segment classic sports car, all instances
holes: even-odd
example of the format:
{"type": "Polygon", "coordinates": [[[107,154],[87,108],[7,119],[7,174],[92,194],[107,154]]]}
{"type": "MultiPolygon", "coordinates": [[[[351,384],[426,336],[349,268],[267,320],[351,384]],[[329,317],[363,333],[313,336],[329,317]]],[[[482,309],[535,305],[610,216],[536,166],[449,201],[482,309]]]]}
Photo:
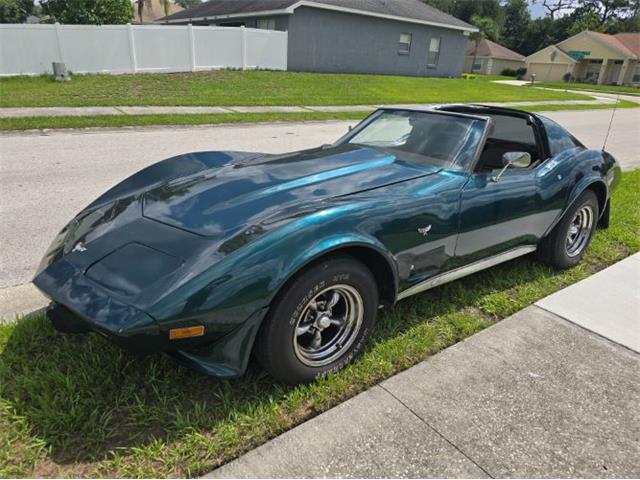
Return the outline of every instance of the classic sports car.
{"type": "Polygon", "coordinates": [[[588,149],[563,128],[545,117],[515,110],[477,105],[446,105],[429,108],[379,109],[332,145],[281,155],[215,151],[184,154],[152,165],[112,188],[79,213],[57,236],[40,265],[33,283],[52,300],[47,315],[60,332],[96,331],[135,351],[167,351],[202,372],[221,377],[241,376],[252,353],[275,378],[292,385],[343,367],[358,353],[374,328],[378,307],[534,251],[541,260],[560,270],[579,263],[597,226],[609,226],[610,193],[620,179],[620,169],[610,153],[588,149]]]}

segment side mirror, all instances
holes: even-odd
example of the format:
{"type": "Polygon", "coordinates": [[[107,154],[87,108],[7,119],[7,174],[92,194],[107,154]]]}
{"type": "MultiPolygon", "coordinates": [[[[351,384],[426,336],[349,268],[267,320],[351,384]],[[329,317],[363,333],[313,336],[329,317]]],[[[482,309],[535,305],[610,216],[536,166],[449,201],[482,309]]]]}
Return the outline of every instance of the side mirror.
{"type": "Polygon", "coordinates": [[[503,167],[500,171],[496,176],[492,177],[492,181],[497,182],[509,167],[526,168],[530,166],[532,161],[531,154],[527,152],[517,151],[512,152],[508,152],[504,153],[502,159],[503,163],[503,167]]]}

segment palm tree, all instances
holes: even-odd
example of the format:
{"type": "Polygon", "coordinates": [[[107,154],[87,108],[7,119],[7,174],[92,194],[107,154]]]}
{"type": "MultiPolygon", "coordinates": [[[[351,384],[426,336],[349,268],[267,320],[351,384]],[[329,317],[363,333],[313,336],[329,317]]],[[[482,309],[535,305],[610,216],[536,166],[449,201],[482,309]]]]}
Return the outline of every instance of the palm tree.
{"type": "Polygon", "coordinates": [[[473,73],[474,66],[476,63],[478,49],[480,43],[484,40],[485,36],[484,32],[482,30],[478,30],[478,31],[471,33],[470,38],[474,43],[473,60],[472,58],[471,72],[473,73]]]}
{"type": "MultiPolygon", "coordinates": [[[[140,23],[143,23],[143,16],[142,18],[144,8],[151,9],[153,0],[137,0],[137,7],[138,15],[140,23]]],[[[169,15],[170,9],[170,0],[159,0],[164,10],[165,16],[169,15]]]]}

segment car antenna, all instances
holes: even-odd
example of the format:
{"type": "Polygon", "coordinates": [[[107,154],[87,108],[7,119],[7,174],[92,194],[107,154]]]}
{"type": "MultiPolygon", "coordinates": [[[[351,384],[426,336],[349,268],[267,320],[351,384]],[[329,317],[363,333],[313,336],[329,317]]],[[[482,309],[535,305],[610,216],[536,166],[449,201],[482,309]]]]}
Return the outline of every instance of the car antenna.
{"type": "Polygon", "coordinates": [[[616,112],[620,97],[619,93],[616,98],[616,100],[612,113],[609,125],[606,134],[602,148],[603,153],[604,152],[609,136],[612,126],[614,118],[616,112]]]}

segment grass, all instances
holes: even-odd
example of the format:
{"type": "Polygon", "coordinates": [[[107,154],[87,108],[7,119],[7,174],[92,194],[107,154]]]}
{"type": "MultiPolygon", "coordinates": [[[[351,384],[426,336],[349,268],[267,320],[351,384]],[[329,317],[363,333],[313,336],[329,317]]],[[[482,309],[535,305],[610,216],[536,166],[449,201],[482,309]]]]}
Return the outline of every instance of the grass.
{"type": "Polygon", "coordinates": [[[286,121],[291,122],[329,120],[360,120],[367,114],[362,112],[302,112],[298,113],[240,113],[218,114],[195,114],[125,115],[85,116],[41,117],[28,117],[0,118],[0,130],[15,130],[112,127],[167,125],[177,126],[182,125],[206,125],[286,121]]]}
{"type": "Polygon", "coordinates": [[[611,228],[598,231],[582,263],[569,271],[556,272],[528,257],[522,258],[400,302],[394,309],[383,310],[373,336],[356,362],[342,371],[307,386],[288,388],[278,385],[254,364],[244,378],[225,382],[205,377],[185,369],[164,355],[137,357],[122,351],[98,335],[69,336],[56,333],[42,316],[24,317],[14,324],[0,326],[0,446],[0,477],[28,476],[33,477],[101,476],[112,477],[193,477],[204,473],[404,369],[522,309],[546,295],[582,279],[640,249],[640,210],[628,207],[640,203],[640,170],[626,173],[613,199],[611,228]]]}
{"type": "Polygon", "coordinates": [[[547,90],[527,89],[484,81],[456,79],[370,75],[301,73],[266,71],[240,71],[223,70],[204,72],[164,74],[114,75],[74,75],[71,82],[57,82],[49,76],[31,77],[13,77],[0,79],[0,107],[89,106],[136,106],[141,105],[176,106],[205,105],[209,106],[286,105],[339,105],[411,103],[486,102],[528,100],[559,100],[585,98],[575,94],[547,90]]]}
{"type": "MultiPolygon", "coordinates": [[[[0,118],[0,131],[13,131],[43,129],[116,127],[166,125],[176,126],[197,125],[212,125],[242,123],[318,121],[323,120],[360,120],[367,114],[362,112],[301,112],[299,113],[254,113],[204,114],[116,115],[93,116],[29,117],[0,118]]],[[[608,109],[613,108],[612,104],[590,105],[543,105],[523,109],[534,111],[581,110],[608,109]]],[[[630,101],[620,100],[617,108],[634,108],[640,105],[630,101]]]]}
{"type": "Polygon", "coordinates": [[[581,90],[617,94],[640,96],[640,88],[627,86],[606,85],[560,82],[545,82],[535,84],[536,87],[548,87],[569,90],[581,90]]]}

